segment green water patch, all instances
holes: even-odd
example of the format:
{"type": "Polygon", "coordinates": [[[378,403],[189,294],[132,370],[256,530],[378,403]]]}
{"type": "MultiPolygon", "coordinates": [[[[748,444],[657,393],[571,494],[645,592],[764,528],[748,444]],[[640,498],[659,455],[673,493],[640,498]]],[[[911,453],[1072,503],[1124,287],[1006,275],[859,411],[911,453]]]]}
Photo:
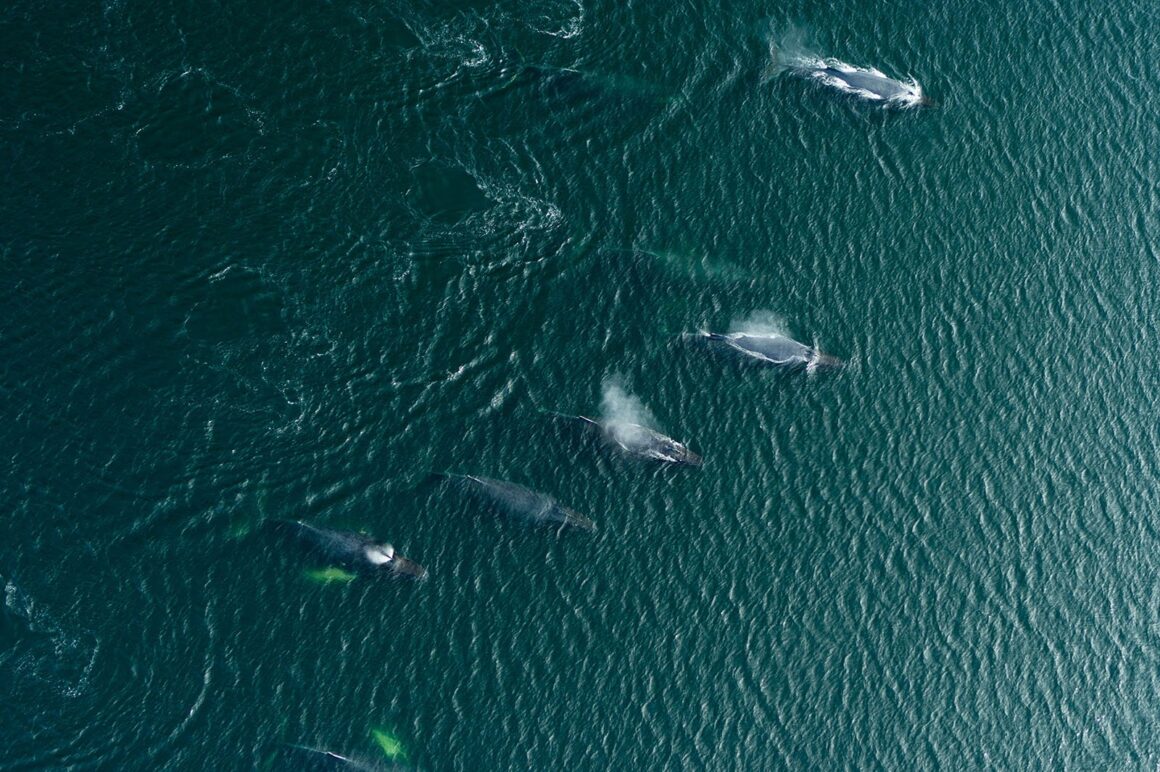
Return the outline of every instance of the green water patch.
{"type": "Polygon", "coordinates": [[[305,571],[305,576],[310,580],[319,584],[344,584],[349,583],[355,579],[356,575],[337,567],[327,567],[320,569],[310,569],[305,571]]]}
{"type": "Polygon", "coordinates": [[[260,526],[266,517],[266,503],[268,495],[267,490],[263,484],[250,499],[236,509],[229,517],[226,532],[229,539],[235,541],[244,539],[260,526]]]}
{"type": "Polygon", "coordinates": [[[374,741],[382,751],[386,758],[392,761],[403,761],[407,759],[407,753],[400,740],[396,735],[389,731],[381,728],[372,728],[371,735],[374,741]]]}

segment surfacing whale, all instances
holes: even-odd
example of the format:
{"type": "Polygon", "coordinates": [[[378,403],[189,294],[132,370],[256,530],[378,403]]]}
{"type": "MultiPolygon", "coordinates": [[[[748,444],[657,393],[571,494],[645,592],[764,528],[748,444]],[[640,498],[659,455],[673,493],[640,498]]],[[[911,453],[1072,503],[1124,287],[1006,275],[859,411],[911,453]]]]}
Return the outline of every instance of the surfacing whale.
{"type": "Polygon", "coordinates": [[[858,67],[830,58],[799,57],[785,61],[784,68],[799,76],[815,80],[828,87],[868,100],[898,107],[934,106],[934,102],[924,95],[922,88],[913,77],[905,81],[892,78],[873,67],[858,67]]]}
{"type": "Polygon", "coordinates": [[[271,525],[327,561],[355,570],[372,573],[383,573],[413,579],[424,579],[427,573],[421,565],[397,553],[390,544],[378,544],[369,535],[353,532],[320,528],[301,521],[283,520],[273,520],[271,525]]]}
{"type": "Polygon", "coordinates": [[[843,363],[836,358],[822,353],[815,349],[778,333],[746,333],[742,332],[726,334],[702,332],[702,336],[712,341],[720,342],[748,357],[763,363],[788,369],[803,369],[810,371],[823,368],[828,369],[840,367],[843,363]]]}
{"type": "Polygon", "coordinates": [[[590,519],[559,503],[552,497],[511,482],[473,475],[445,474],[440,475],[465,490],[480,497],[494,507],[499,513],[537,525],[548,525],[577,528],[593,532],[597,528],[590,519]]]}
{"type": "Polygon", "coordinates": [[[585,416],[550,413],[556,419],[572,422],[596,433],[627,456],[671,464],[693,466],[702,466],[703,459],[684,444],[650,428],[637,423],[610,421],[600,421],[585,416]]]}

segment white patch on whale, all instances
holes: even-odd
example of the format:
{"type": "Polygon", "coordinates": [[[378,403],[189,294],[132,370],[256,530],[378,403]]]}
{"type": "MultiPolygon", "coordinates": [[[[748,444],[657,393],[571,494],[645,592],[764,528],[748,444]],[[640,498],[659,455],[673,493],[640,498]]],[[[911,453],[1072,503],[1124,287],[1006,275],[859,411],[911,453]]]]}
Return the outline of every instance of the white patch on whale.
{"type": "Polygon", "coordinates": [[[376,545],[367,548],[364,553],[367,559],[374,565],[383,565],[390,562],[394,557],[394,548],[389,544],[380,546],[376,545]]]}

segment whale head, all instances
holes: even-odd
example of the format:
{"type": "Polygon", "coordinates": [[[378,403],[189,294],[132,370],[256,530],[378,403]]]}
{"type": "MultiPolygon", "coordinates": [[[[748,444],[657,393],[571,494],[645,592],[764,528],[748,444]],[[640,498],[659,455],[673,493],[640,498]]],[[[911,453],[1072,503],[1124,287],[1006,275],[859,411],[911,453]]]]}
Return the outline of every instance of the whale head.
{"type": "Polygon", "coordinates": [[[655,459],[673,464],[698,467],[703,464],[702,458],[683,443],[666,437],[649,451],[649,455],[655,459]]]}

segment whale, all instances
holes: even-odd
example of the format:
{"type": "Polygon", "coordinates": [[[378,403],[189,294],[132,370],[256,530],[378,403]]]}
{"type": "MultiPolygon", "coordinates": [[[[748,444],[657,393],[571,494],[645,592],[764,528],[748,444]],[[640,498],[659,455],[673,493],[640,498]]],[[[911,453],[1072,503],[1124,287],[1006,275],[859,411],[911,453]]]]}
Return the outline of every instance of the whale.
{"type": "Polygon", "coordinates": [[[550,496],[511,482],[479,476],[447,473],[440,476],[454,483],[460,488],[487,502],[499,514],[534,525],[547,525],[595,532],[596,527],[592,520],[568,507],[562,505],[550,496]]]}
{"type": "Polygon", "coordinates": [[[762,363],[791,370],[804,369],[809,372],[819,369],[834,369],[842,366],[842,361],[832,356],[828,355],[779,333],[746,333],[742,332],[726,334],[704,332],[700,334],[708,340],[721,343],[746,357],[762,363]]]}
{"type": "Polygon", "coordinates": [[[792,59],[785,64],[785,68],[796,75],[814,80],[830,88],[868,100],[899,107],[934,106],[934,102],[925,95],[920,85],[912,78],[905,81],[892,78],[874,67],[857,67],[835,59],[802,57],[792,59]]]}
{"type": "Polygon", "coordinates": [[[699,467],[704,463],[701,456],[691,450],[683,443],[641,424],[626,422],[600,421],[586,416],[557,413],[549,413],[553,418],[574,424],[598,434],[608,443],[627,456],[635,458],[669,464],[699,467]]]}
{"type": "Polygon", "coordinates": [[[342,769],[367,771],[384,770],[383,766],[372,762],[354,759],[326,749],[294,744],[287,744],[282,747],[283,754],[293,757],[293,761],[296,769],[325,771],[342,769]]]}
{"type": "Polygon", "coordinates": [[[372,759],[354,758],[324,748],[288,743],[280,747],[278,761],[294,765],[289,768],[306,772],[325,772],[329,770],[358,770],[368,772],[403,772],[412,768],[395,763],[388,764],[372,759]]]}
{"type": "Polygon", "coordinates": [[[359,572],[383,575],[388,575],[417,580],[426,578],[427,572],[424,567],[400,554],[389,544],[379,544],[371,537],[361,533],[323,528],[295,520],[274,520],[269,522],[273,528],[307,548],[311,552],[327,561],[359,572]]]}

